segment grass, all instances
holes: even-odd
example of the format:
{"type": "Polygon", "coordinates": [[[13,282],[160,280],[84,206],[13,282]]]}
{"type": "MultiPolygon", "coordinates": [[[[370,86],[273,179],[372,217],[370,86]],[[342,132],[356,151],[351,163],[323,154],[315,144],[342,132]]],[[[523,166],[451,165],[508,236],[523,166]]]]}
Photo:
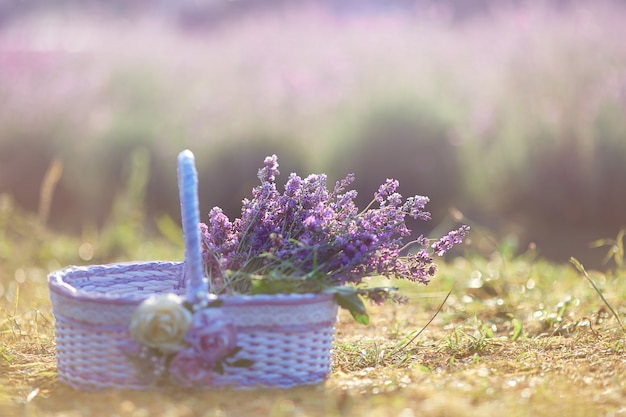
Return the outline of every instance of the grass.
{"type": "MultiPolygon", "coordinates": [[[[0,258],[0,415],[33,417],[110,416],[228,416],[251,415],[290,416],[461,416],[620,415],[626,407],[626,364],[623,359],[626,337],[616,316],[623,315],[626,290],[623,268],[617,266],[604,272],[579,270],[571,265],[549,263],[531,250],[516,258],[503,247],[486,256],[475,253],[470,244],[467,253],[442,265],[438,277],[427,287],[412,288],[406,283],[399,283],[411,299],[408,305],[371,307],[372,323],[368,326],[358,325],[342,311],[337,326],[332,373],[325,385],[284,390],[192,392],[181,390],[161,393],[127,392],[84,393],[72,390],[56,381],[54,331],[45,279],[46,273],[63,263],[89,263],[78,256],[83,239],[56,235],[21,235],[16,225],[23,224],[49,234],[36,216],[13,209],[2,230],[4,237],[20,246],[21,256],[0,258]],[[49,246],[59,256],[57,262],[42,249],[49,246]],[[54,242],[65,249],[62,253],[54,242]]],[[[151,236],[152,244],[139,251],[110,254],[96,251],[98,262],[129,259],[180,259],[180,244],[164,237],[151,236]]],[[[91,242],[95,248],[107,247],[105,239],[111,239],[111,233],[101,233],[100,240],[91,242]]],[[[121,233],[125,240],[133,234],[121,233]]],[[[148,237],[134,236],[139,241],[148,237]]]]}

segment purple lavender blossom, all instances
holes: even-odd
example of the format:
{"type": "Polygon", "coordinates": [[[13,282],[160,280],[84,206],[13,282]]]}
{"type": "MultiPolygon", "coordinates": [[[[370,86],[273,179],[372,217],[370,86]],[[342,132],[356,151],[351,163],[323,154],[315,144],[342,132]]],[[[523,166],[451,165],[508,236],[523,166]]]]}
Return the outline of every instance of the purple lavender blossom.
{"type": "Polygon", "coordinates": [[[258,175],[259,179],[264,183],[269,183],[275,181],[276,176],[280,174],[278,167],[279,165],[277,159],[277,157],[274,153],[274,155],[266,157],[264,161],[264,167],[259,170],[258,175]]]}
{"type": "Polygon", "coordinates": [[[404,211],[412,218],[426,221],[431,219],[430,213],[424,210],[425,206],[429,202],[429,198],[424,196],[416,196],[407,198],[404,205],[404,211]]]}
{"type": "Polygon", "coordinates": [[[376,288],[369,290],[363,290],[359,292],[359,295],[366,297],[375,305],[383,305],[385,301],[389,298],[389,291],[382,288],[376,288]]]}
{"type": "MultiPolygon", "coordinates": [[[[355,180],[352,173],[336,183],[331,193],[326,186],[327,177],[323,174],[310,175],[303,179],[294,173],[290,175],[281,194],[278,190],[275,181],[278,173],[278,158],[274,155],[266,158],[258,174],[261,184],[252,190],[252,199],[243,200],[241,217],[231,222],[218,207],[209,212],[209,225],[201,225],[203,252],[207,273],[219,280],[230,274],[251,274],[265,276],[275,274],[277,270],[282,275],[298,278],[309,276],[325,276],[328,284],[341,285],[348,283],[359,284],[365,276],[380,275],[427,284],[437,270],[429,250],[441,256],[466,235],[470,227],[464,226],[451,232],[431,246],[429,239],[422,236],[410,244],[422,248],[404,256],[405,244],[401,241],[412,233],[405,224],[406,216],[423,220],[430,220],[430,213],[424,209],[429,200],[426,196],[409,197],[404,202],[397,190],[399,182],[390,178],[378,188],[371,203],[361,212],[354,202],[358,192],[346,189],[355,180]],[[371,207],[377,201],[379,207],[371,207]]],[[[389,298],[382,293],[372,292],[369,296],[374,302],[389,298]]],[[[225,291],[245,292],[246,287],[225,289],[225,291]]]]}
{"type": "Polygon", "coordinates": [[[353,183],[355,179],[355,174],[351,173],[344,178],[336,182],[335,188],[334,189],[331,195],[331,199],[337,196],[345,191],[347,187],[353,183]]]}
{"type": "Polygon", "coordinates": [[[463,238],[469,231],[469,226],[463,225],[458,229],[451,231],[446,235],[432,245],[433,249],[438,256],[442,256],[456,244],[461,243],[463,238]]]}
{"type": "Polygon", "coordinates": [[[391,179],[387,179],[385,183],[380,186],[377,191],[374,195],[375,200],[382,204],[388,197],[394,194],[400,183],[396,180],[391,179]]]}

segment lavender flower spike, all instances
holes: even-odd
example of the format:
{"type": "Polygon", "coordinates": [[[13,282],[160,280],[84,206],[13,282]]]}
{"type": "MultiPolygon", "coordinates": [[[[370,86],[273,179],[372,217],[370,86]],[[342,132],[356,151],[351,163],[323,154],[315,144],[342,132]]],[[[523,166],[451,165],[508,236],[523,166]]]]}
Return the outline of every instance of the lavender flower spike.
{"type": "Polygon", "coordinates": [[[268,182],[275,182],[276,176],[280,174],[278,167],[279,165],[277,159],[277,155],[267,156],[264,161],[264,167],[258,171],[258,177],[263,183],[268,182]]]}
{"type": "Polygon", "coordinates": [[[436,242],[432,246],[433,250],[438,256],[442,256],[456,244],[461,243],[463,238],[469,232],[470,226],[464,225],[458,229],[451,231],[436,242]]]}

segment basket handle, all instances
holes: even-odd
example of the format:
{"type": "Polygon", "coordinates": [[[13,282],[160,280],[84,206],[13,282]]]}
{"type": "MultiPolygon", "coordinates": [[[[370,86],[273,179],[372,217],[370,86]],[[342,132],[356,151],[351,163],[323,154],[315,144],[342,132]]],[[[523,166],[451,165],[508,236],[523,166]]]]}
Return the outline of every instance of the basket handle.
{"type": "Polygon", "coordinates": [[[210,288],[208,279],[204,277],[202,257],[200,243],[200,232],[199,225],[200,221],[198,197],[198,177],[195,165],[195,159],[193,153],[187,149],[178,154],[178,180],[184,241],[185,245],[185,265],[183,279],[186,286],[186,300],[194,305],[205,301],[210,288]]]}

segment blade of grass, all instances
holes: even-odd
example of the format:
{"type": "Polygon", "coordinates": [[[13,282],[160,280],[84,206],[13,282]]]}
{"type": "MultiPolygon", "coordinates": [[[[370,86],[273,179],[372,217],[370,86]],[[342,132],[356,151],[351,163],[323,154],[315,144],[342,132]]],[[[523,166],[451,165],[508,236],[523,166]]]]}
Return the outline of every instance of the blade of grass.
{"type": "Polygon", "coordinates": [[[55,157],[50,164],[46,173],[40,189],[39,199],[38,216],[39,220],[42,225],[46,224],[49,216],[55,189],[63,173],[63,163],[60,157],[55,157]]]}
{"type": "Polygon", "coordinates": [[[624,243],[624,237],[626,234],[626,228],[622,227],[618,233],[617,237],[614,239],[610,238],[600,239],[591,242],[589,246],[592,248],[598,248],[606,246],[610,247],[602,262],[604,264],[608,263],[612,259],[614,260],[617,267],[622,268],[624,261],[625,252],[624,243]]]}
{"type": "Polygon", "coordinates": [[[13,316],[16,316],[18,311],[19,299],[19,293],[20,287],[18,283],[15,288],[15,293],[13,303],[13,316]]]}
{"type": "Polygon", "coordinates": [[[616,319],[620,326],[623,333],[626,333],[626,329],[623,324],[618,314],[617,313],[602,293],[595,283],[591,278],[587,272],[582,264],[575,258],[571,256],[570,262],[575,266],[577,270],[583,274],[583,275],[589,282],[616,319]]]}
{"type": "Polygon", "coordinates": [[[395,353],[404,349],[416,340],[431,323],[440,312],[447,301],[453,290],[450,290],[447,294],[442,302],[439,306],[435,313],[423,327],[418,331],[405,343],[401,343],[398,347],[394,348],[391,354],[395,353]]]}

